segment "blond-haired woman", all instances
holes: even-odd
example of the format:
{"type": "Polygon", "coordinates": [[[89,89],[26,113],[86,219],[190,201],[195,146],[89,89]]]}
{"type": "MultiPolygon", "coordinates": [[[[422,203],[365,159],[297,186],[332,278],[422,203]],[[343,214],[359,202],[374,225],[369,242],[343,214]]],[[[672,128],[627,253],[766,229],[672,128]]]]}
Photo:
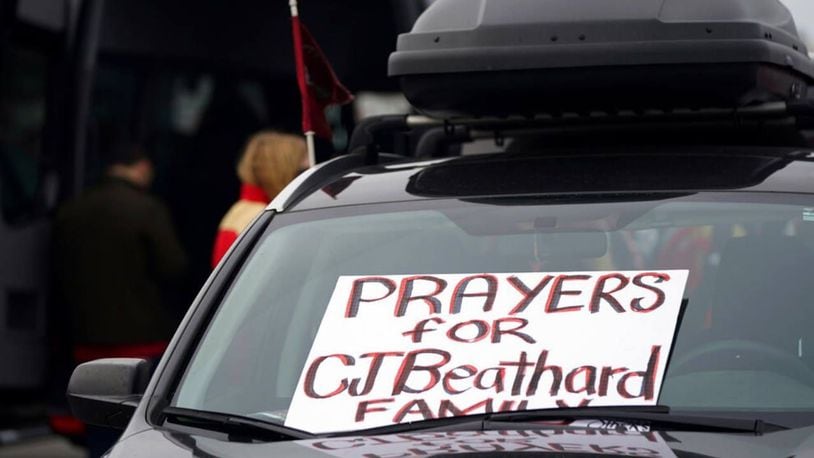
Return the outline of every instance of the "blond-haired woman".
{"type": "Polygon", "coordinates": [[[308,167],[308,158],[305,140],[298,136],[272,131],[263,131],[252,136],[248,143],[237,167],[237,173],[242,184],[239,201],[232,206],[220,223],[213,250],[212,267],[216,266],[243,230],[268,204],[280,191],[300,173],[308,167]]]}

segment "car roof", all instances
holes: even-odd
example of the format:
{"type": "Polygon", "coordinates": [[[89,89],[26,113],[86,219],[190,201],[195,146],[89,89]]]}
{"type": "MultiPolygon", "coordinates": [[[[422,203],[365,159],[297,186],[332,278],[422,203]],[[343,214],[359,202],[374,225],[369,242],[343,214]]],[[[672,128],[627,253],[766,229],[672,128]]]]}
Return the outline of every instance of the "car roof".
{"type": "Polygon", "coordinates": [[[347,206],[444,198],[465,198],[543,195],[689,193],[704,191],[746,191],[814,193],[814,150],[789,147],[701,147],[695,146],[655,147],[619,147],[551,149],[541,153],[501,153],[441,159],[428,161],[402,161],[365,167],[357,155],[344,156],[323,164],[292,184],[268,208],[279,211],[296,211],[347,206]]]}

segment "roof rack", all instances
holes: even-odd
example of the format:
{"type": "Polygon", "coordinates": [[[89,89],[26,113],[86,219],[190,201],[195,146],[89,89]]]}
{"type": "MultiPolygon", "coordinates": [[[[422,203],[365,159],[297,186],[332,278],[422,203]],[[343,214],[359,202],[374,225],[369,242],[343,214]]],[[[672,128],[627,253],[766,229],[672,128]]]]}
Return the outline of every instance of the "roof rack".
{"type": "MultiPolygon", "coordinates": [[[[365,165],[378,164],[378,155],[384,151],[383,146],[390,143],[388,138],[395,133],[405,133],[417,128],[428,132],[419,143],[429,143],[424,149],[433,149],[432,141],[463,142],[473,139],[494,137],[497,141],[508,136],[549,135],[572,133],[611,133],[617,136],[625,134],[643,134],[668,130],[680,130],[683,135],[702,130],[721,129],[719,137],[733,134],[756,133],[755,127],[763,128],[760,134],[775,134],[773,139],[800,142],[803,131],[814,128],[814,97],[790,102],[773,102],[735,108],[677,109],[622,110],[615,112],[594,111],[585,113],[569,112],[549,113],[531,117],[513,116],[502,117],[438,118],[421,115],[389,115],[367,118],[357,127],[352,136],[349,149],[352,155],[363,155],[365,165]]],[[[428,156],[438,157],[437,153],[428,156]]]]}
{"type": "MultiPolygon", "coordinates": [[[[784,135],[805,133],[807,129],[814,129],[814,97],[793,102],[775,102],[730,109],[713,108],[705,109],[645,110],[641,111],[623,110],[616,112],[558,113],[530,117],[509,117],[437,118],[421,115],[384,115],[364,119],[353,132],[349,148],[350,153],[320,164],[303,174],[270,204],[269,209],[280,211],[295,204],[304,197],[320,189],[327,182],[343,176],[350,170],[365,166],[396,163],[412,158],[385,152],[383,146],[391,142],[387,139],[397,133],[407,133],[417,130],[425,133],[420,142],[465,142],[473,139],[536,136],[569,133],[584,139],[586,131],[594,134],[604,132],[615,135],[625,132],[630,135],[639,135],[646,131],[661,134],[660,128],[670,128],[685,136],[693,129],[705,129],[719,131],[728,127],[736,130],[723,132],[723,136],[763,134],[754,127],[774,129],[784,135]]],[[[433,151],[435,145],[429,145],[428,150],[433,151]]],[[[428,154],[435,158],[439,154],[428,154]]]]}

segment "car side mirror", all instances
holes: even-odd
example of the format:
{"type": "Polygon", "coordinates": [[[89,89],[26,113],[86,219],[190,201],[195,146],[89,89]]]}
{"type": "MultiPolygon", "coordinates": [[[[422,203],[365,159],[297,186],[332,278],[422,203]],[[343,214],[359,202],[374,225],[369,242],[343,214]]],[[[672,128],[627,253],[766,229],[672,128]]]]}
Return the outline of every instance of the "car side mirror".
{"type": "Polygon", "coordinates": [[[132,416],[145,390],[150,377],[150,366],[146,360],[129,358],[112,358],[92,361],[79,365],[73,372],[68,385],[67,398],[74,416],[83,422],[94,425],[119,429],[124,429],[132,416]]]}

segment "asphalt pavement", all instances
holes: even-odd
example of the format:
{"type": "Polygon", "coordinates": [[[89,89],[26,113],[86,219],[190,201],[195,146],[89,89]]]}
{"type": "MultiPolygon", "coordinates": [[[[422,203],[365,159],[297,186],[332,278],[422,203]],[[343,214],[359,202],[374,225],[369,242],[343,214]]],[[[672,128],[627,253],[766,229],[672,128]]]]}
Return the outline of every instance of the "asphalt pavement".
{"type": "MultiPolygon", "coordinates": [[[[37,435],[39,436],[24,438],[16,438],[17,440],[11,440],[7,437],[4,445],[0,445],[0,458],[31,458],[35,457],[50,458],[83,458],[87,455],[84,449],[73,444],[60,436],[52,435],[37,435]]],[[[4,435],[8,436],[16,433],[9,431],[0,431],[0,436],[4,435]]]]}

